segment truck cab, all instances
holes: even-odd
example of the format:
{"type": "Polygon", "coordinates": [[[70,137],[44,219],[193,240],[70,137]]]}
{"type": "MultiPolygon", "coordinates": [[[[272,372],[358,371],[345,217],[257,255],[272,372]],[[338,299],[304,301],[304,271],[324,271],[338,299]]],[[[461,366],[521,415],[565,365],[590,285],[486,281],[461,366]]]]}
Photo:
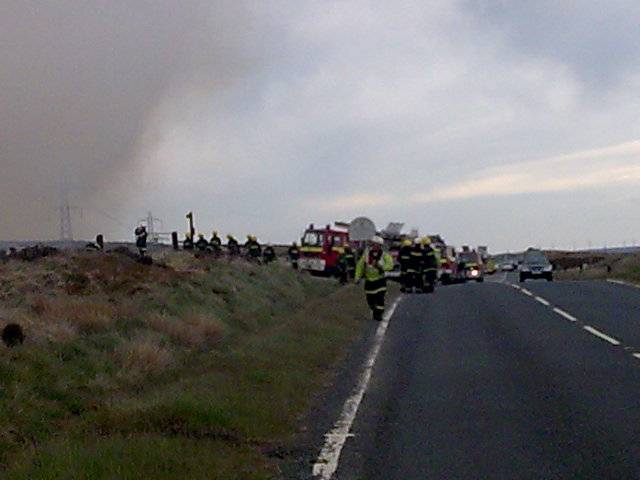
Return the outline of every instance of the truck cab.
{"type": "Polygon", "coordinates": [[[349,242],[348,230],[335,226],[327,225],[323,228],[316,228],[312,223],[306,230],[301,240],[299,268],[319,275],[334,275],[337,273],[339,256],[344,252],[344,248],[349,242]]]}

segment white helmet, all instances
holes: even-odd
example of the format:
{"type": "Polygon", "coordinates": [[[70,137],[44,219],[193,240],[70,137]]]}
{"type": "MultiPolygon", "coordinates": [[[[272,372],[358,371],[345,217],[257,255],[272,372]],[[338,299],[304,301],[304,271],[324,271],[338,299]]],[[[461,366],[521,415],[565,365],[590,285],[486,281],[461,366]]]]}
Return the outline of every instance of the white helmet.
{"type": "Polygon", "coordinates": [[[371,241],[373,244],[384,245],[384,241],[381,237],[376,235],[371,240],[371,241]]]}
{"type": "Polygon", "coordinates": [[[415,244],[413,245],[422,245],[421,240],[420,238],[415,238],[413,243],[415,244]]]}

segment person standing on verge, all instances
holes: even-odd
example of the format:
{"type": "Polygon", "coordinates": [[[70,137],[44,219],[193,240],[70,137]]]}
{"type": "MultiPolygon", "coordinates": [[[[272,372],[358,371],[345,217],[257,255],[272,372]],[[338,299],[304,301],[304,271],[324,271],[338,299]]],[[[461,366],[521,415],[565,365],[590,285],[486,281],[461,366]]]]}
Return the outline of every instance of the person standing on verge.
{"type": "Polygon", "coordinates": [[[298,247],[297,242],[294,241],[288,250],[288,257],[294,270],[298,270],[298,264],[300,256],[300,251],[298,247]]]}
{"type": "Polygon", "coordinates": [[[136,228],[134,233],[136,238],[136,246],[138,249],[140,258],[144,258],[147,250],[147,243],[148,233],[145,225],[141,225],[136,228]]]}
{"type": "Polygon", "coordinates": [[[344,248],[344,252],[340,255],[339,260],[339,264],[340,284],[345,285],[354,278],[355,274],[356,263],[356,259],[355,254],[349,244],[346,244],[344,248]]]}
{"type": "Polygon", "coordinates": [[[355,279],[357,283],[363,278],[366,280],[364,286],[367,302],[372,312],[374,321],[382,321],[385,308],[385,299],[387,288],[385,273],[393,269],[393,259],[389,254],[383,251],[384,240],[380,237],[376,236],[371,240],[369,248],[365,249],[356,266],[355,279]]]}

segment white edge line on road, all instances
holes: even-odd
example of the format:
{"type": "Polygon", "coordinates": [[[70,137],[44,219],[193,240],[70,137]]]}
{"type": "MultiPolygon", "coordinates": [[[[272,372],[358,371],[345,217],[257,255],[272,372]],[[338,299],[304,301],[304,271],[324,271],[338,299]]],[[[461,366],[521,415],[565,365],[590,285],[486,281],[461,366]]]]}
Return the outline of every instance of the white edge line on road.
{"type": "Polygon", "coordinates": [[[602,339],[615,346],[616,346],[620,345],[620,341],[603,333],[596,329],[590,326],[586,325],[583,328],[583,329],[596,336],[602,339]]]}
{"type": "Polygon", "coordinates": [[[546,306],[550,306],[552,304],[545,299],[541,297],[537,296],[536,295],[535,300],[538,302],[546,306]]]}
{"type": "Polygon", "coordinates": [[[559,308],[556,307],[552,310],[554,310],[554,312],[560,315],[568,320],[572,322],[577,322],[577,318],[576,318],[570,314],[559,308]]]}
{"type": "Polygon", "coordinates": [[[325,436],[325,443],[313,467],[312,476],[321,480],[330,480],[338,468],[339,459],[344,445],[348,437],[353,436],[350,432],[361,402],[370,382],[373,368],[380,350],[390,321],[402,297],[399,297],[386,312],[376,332],[373,345],[367,357],[356,387],[344,404],[339,418],[332,429],[325,436]]]}
{"type": "Polygon", "coordinates": [[[640,359],[640,353],[633,353],[632,356],[636,358],[636,359],[640,359]]]}
{"type": "Polygon", "coordinates": [[[640,289],[640,285],[620,280],[611,279],[607,279],[607,282],[610,283],[618,285],[626,286],[638,289],[640,289]]]}
{"type": "Polygon", "coordinates": [[[530,296],[534,296],[532,292],[524,288],[521,288],[522,293],[524,293],[526,295],[530,296]]]}

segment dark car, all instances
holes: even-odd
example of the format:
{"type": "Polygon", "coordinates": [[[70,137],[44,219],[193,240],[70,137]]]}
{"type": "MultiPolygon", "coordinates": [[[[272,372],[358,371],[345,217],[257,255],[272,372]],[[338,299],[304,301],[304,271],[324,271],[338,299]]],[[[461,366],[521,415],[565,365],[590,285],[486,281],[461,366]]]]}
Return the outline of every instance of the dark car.
{"type": "Polygon", "coordinates": [[[553,281],[553,267],[545,255],[540,250],[530,249],[525,253],[524,258],[519,270],[519,279],[521,283],[528,279],[545,279],[548,281],[553,281]]]}

